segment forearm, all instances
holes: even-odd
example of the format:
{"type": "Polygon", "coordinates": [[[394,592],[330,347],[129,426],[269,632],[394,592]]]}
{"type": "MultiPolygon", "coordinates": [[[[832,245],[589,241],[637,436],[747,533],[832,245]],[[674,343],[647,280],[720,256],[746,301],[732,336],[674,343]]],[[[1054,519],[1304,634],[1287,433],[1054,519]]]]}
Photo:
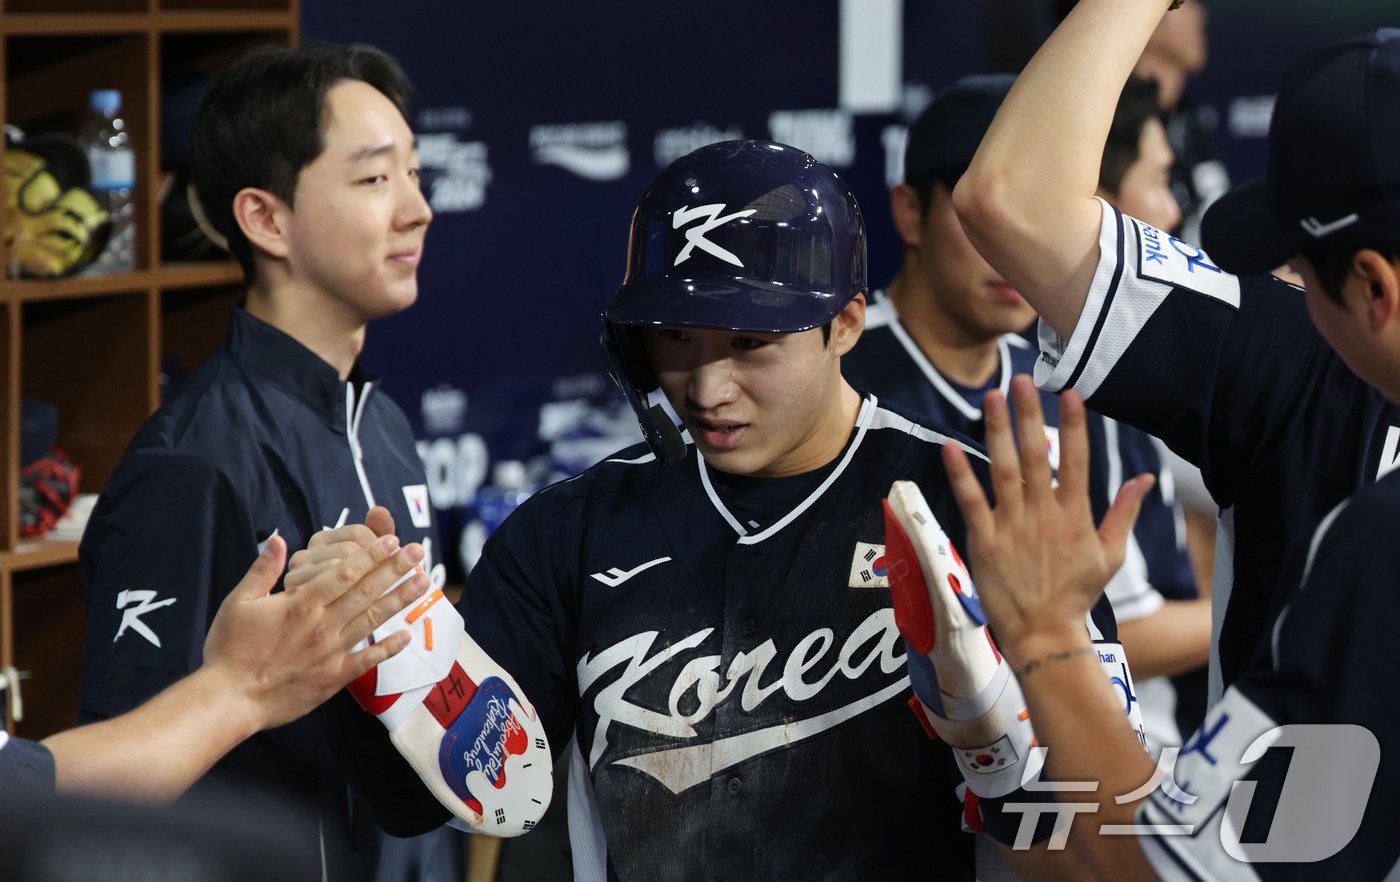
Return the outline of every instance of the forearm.
{"type": "Polygon", "coordinates": [[[1119,624],[1119,637],[1130,659],[1135,676],[1142,678],[1158,676],[1174,676],[1200,668],[1208,662],[1211,631],[1211,610],[1209,597],[1191,600],[1168,601],[1154,614],[1119,624]]]}
{"type": "Polygon", "coordinates": [[[226,753],[262,727],[255,707],[218,672],[202,667],[131,712],[118,717],[56,734],[42,742],[54,755],[58,790],[93,792],[142,801],[168,801],[180,795],[226,753]]]}
{"type": "Polygon", "coordinates": [[[1134,836],[1101,836],[1100,826],[1132,824],[1139,799],[1120,803],[1115,798],[1138,791],[1155,775],[1155,765],[1128,724],[1120,699],[1105,677],[1094,647],[1082,629],[1055,638],[1041,637],[1029,638],[1007,654],[1018,674],[1040,746],[1046,747],[1046,779],[1053,781],[1093,781],[1099,786],[1092,792],[1060,794],[1063,802],[1096,803],[1096,811],[1075,814],[1070,840],[1100,878],[1153,878],[1134,836]]]}
{"type": "Polygon", "coordinates": [[[1042,841],[1025,850],[1017,850],[1006,844],[993,840],[1001,859],[1020,882],[1080,882],[1088,878],[1092,878],[1092,874],[1082,855],[1074,848],[1051,849],[1049,840],[1042,841]]]}
{"type": "Polygon", "coordinates": [[[1081,0],[1065,22],[1052,34],[1018,78],[954,194],[958,214],[973,244],[1026,298],[1057,333],[1068,339],[1081,312],[1096,261],[1100,210],[1094,200],[1104,146],[1121,89],[1168,4],[1165,0],[1081,0]]]}

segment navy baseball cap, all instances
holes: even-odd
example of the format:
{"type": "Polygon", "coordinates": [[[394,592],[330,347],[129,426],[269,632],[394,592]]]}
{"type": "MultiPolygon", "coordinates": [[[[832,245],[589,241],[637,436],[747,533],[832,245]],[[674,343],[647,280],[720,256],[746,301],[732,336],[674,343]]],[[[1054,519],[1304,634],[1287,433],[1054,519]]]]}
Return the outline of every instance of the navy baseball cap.
{"type": "Polygon", "coordinates": [[[1269,132],[1269,158],[1265,177],[1232,190],[1212,205],[1202,221],[1202,244],[1220,267],[1237,274],[1264,272],[1281,265],[1296,254],[1308,250],[1341,251],[1381,244],[1400,244],[1400,29],[1387,28],[1325,47],[1292,66],[1280,87],[1269,132]]]}
{"type": "Polygon", "coordinates": [[[930,104],[909,128],[904,160],[904,181],[933,174],[950,185],[964,173],[1016,78],[1010,74],[977,74],[962,77],[938,93],[930,104]]]}

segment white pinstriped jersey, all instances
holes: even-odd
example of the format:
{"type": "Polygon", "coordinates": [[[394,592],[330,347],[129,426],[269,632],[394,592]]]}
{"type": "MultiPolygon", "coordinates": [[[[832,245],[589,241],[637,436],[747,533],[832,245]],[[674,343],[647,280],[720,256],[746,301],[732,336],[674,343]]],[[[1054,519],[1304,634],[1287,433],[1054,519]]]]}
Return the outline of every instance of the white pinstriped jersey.
{"type": "Polygon", "coordinates": [[[1300,290],[1271,276],[1234,277],[1213,266],[1207,254],[1104,204],[1099,263],[1083,312],[1069,340],[1061,340],[1042,323],[1037,382],[1048,391],[1077,388],[1095,409],[1157,436],[1202,471],[1208,489],[1223,508],[1214,587],[1217,627],[1212,668],[1212,696],[1216,696],[1245,669],[1273,617],[1297,584],[1296,578],[1279,581],[1287,550],[1303,546],[1322,517],[1351,494],[1400,462],[1400,411],[1352,373],[1311,326],[1300,290]]]}

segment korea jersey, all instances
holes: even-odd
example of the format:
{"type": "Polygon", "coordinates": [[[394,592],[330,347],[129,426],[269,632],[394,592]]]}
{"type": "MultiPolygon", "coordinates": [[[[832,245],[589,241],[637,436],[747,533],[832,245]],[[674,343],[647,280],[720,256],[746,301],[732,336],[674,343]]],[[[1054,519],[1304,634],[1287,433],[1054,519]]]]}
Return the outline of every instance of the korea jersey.
{"type": "MultiPolygon", "coordinates": [[[[867,396],[845,452],[821,470],[787,479],[742,478],[716,471],[693,448],[683,461],[665,468],[640,444],[530,498],[491,536],[458,604],[472,637],[513,675],[533,701],[555,745],[572,755],[569,813],[576,879],[876,879],[972,879],[974,838],[960,831],[961,808],[953,793],[961,778],[946,747],[929,739],[907,706],[911,691],[884,568],[882,500],[895,479],[914,480],[955,542],[963,541],[962,521],[941,464],[939,444],[960,443],[867,396]]],[[[441,814],[422,796],[390,810],[425,824],[441,814]]],[[[1097,639],[1117,640],[1106,603],[1093,619],[1097,639]]],[[[1132,681],[1125,668],[1119,679],[1131,701],[1132,681]]]]}
{"type": "Polygon", "coordinates": [[[1388,475],[1324,519],[1308,546],[1301,585],[1267,635],[1253,664],[1237,679],[1177,760],[1174,780],[1197,800],[1188,807],[1157,791],[1139,811],[1138,822],[1153,828],[1141,842],[1159,875],[1168,880],[1234,880],[1395,879],[1400,868],[1400,840],[1393,833],[1400,812],[1400,721],[1393,676],[1395,634],[1400,631],[1399,546],[1394,540],[1394,525],[1400,522],[1400,475],[1388,475]]]}
{"type": "Polygon", "coordinates": [[[1310,324],[1301,290],[1269,275],[1238,277],[1222,272],[1201,250],[1103,204],[1099,265],[1077,326],[1068,341],[1060,339],[1042,322],[1040,327],[1041,353],[1035,379],[1047,391],[1078,388],[1093,408],[1161,438],[1181,456],[1201,468],[1206,485],[1222,508],[1214,583],[1216,632],[1213,648],[1211,693],[1214,698],[1240,675],[1293,586],[1277,581],[1287,548],[1305,544],[1320,519],[1357,489],[1374,481],[1400,461],[1400,412],[1347,368],[1310,324]]]}
{"type": "MultiPolygon", "coordinates": [[[[86,720],[106,719],[129,710],[200,665],[205,634],[222,600],[244,575],[270,534],[281,535],[291,552],[302,549],[316,530],[362,521],[371,506],[387,506],[402,542],[422,542],[431,552],[434,534],[423,471],[408,422],[396,405],[376,389],[375,378],[357,367],[347,383],[334,368],[289,336],[240,309],[235,312],[227,342],[137,433],[103,491],[79,548],[88,607],[80,712],[86,720]]],[[[268,786],[283,800],[301,800],[321,811],[304,832],[312,841],[347,838],[359,845],[353,826],[368,814],[350,809],[345,778],[327,760],[325,739],[337,728],[328,722],[338,700],[377,727],[378,723],[339,696],[301,720],[249,739],[215,769],[238,779],[240,787],[268,786]]],[[[373,847],[355,856],[325,849],[329,878],[356,878],[373,873],[373,847]]]]}

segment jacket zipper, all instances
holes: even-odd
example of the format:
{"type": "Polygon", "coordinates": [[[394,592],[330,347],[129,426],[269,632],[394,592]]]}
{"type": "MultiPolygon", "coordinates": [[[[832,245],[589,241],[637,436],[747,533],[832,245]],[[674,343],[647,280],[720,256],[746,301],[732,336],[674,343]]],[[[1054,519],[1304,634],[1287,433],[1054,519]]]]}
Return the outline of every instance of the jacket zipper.
{"type": "Polygon", "coordinates": [[[354,384],[346,382],[346,401],[347,437],[356,471],[367,506],[372,509],[376,504],[363,464],[363,451],[358,436],[358,432],[365,405],[372,389],[372,383],[365,383],[358,401],[355,400],[354,384]]]}

